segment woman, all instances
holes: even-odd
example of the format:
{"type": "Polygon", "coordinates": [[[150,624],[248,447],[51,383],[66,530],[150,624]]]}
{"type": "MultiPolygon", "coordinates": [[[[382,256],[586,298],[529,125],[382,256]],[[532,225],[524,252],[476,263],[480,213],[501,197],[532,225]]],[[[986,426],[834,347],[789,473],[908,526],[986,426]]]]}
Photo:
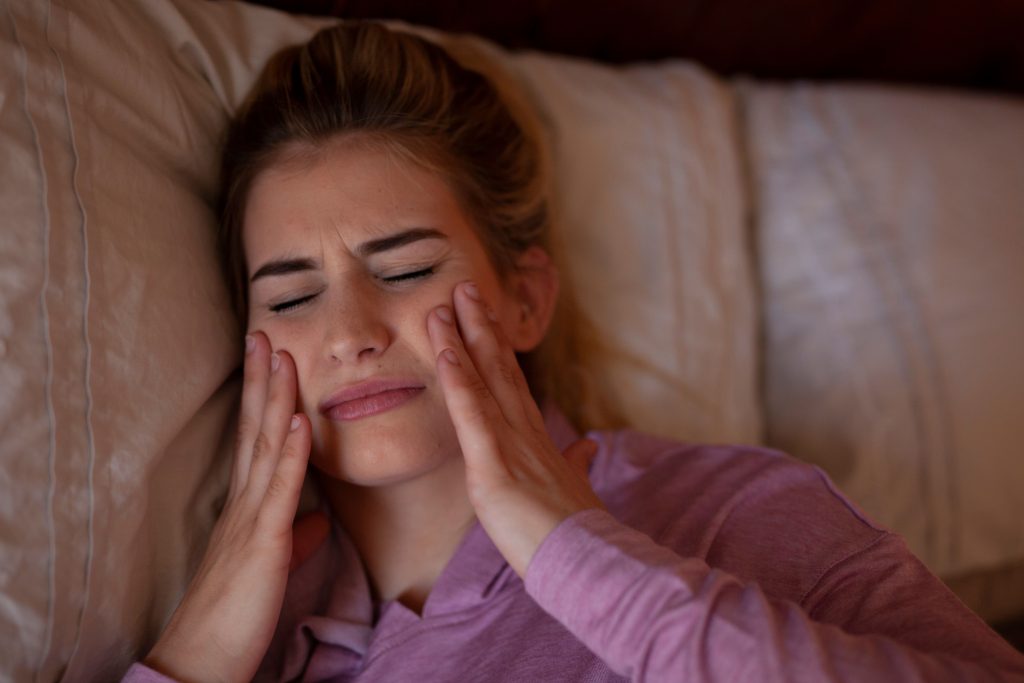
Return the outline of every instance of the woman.
{"type": "Polygon", "coordinates": [[[876,527],[839,494],[818,470],[766,449],[686,446],[627,431],[577,433],[597,410],[584,401],[570,301],[552,257],[539,151],[489,82],[425,41],[372,24],[347,24],[273,58],[232,128],[225,155],[223,225],[227,265],[248,334],[238,443],[227,502],[196,576],[158,643],[126,681],[285,680],[871,680],[1024,680],[1024,660],[942,586],[894,535],[876,527]],[[292,525],[308,461],[323,497],[322,511],[292,525]]]}

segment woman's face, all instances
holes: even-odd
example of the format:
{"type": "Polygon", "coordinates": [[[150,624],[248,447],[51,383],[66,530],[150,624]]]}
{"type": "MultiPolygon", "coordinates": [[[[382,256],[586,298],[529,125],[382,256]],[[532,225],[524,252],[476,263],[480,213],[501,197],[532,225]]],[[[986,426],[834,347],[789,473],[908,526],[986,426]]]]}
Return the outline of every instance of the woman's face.
{"type": "Polygon", "coordinates": [[[312,163],[275,165],[257,177],[247,202],[243,238],[250,281],[248,330],[265,332],[274,350],[287,350],[295,360],[298,380],[298,407],[312,422],[312,463],[327,475],[361,485],[384,485],[428,472],[461,452],[435,371],[435,359],[426,328],[427,314],[441,303],[451,306],[454,285],[473,279],[503,324],[518,317],[521,305],[503,289],[478,237],[445,182],[429,171],[376,147],[340,142],[312,163]],[[373,380],[395,381],[400,389],[324,411],[325,404],[347,387],[373,380]]]}

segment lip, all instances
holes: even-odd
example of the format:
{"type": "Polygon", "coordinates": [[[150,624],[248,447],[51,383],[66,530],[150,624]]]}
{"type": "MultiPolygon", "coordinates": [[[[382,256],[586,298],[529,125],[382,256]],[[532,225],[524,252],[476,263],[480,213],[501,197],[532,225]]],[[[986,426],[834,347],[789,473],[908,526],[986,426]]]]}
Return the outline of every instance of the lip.
{"type": "Polygon", "coordinates": [[[420,394],[425,387],[422,383],[414,379],[402,378],[384,378],[364,381],[346,387],[321,402],[318,408],[320,413],[332,419],[356,419],[395,408],[420,394]]]}

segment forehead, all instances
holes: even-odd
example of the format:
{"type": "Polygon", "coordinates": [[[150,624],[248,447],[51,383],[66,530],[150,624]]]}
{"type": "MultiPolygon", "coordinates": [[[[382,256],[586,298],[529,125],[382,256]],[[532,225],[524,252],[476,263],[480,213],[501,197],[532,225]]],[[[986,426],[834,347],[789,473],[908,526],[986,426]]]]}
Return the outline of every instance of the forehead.
{"type": "Polygon", "coordinates": [[[251,266],[264,259],[298,251],[317,258],[324,252],[346,252],[354,255],[359,244],[407,228],[426,227],[439,229],[455,242],[477,239],[455,195],[441,176],[384,147],[356,144],[334,144],[310,157],[294,156],[272,165],[257,176],[249,192],[243,226],[243,241],[247,263],[251,266]]]}

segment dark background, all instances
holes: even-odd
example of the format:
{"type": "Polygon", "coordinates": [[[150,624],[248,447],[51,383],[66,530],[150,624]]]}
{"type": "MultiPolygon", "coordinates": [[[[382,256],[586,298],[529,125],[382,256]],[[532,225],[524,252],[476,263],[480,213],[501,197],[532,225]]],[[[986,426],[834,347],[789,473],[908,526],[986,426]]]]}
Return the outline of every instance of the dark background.
{"type": "Polygon", "coordinates": [[[762,2],[742,0],[607,0],[511,0],[499,3],[470,2],[466,0],[250,0],[292,12],[353,18],[398,19],[455,32],[473,32],[512,48],[531,48],[611,62],[647,61],[674,57],[694,60],[724,76],[744,74],[764,79],[812,79],[892,81],[1024,93],[1024,0],[767,0],[762,2]]]}

